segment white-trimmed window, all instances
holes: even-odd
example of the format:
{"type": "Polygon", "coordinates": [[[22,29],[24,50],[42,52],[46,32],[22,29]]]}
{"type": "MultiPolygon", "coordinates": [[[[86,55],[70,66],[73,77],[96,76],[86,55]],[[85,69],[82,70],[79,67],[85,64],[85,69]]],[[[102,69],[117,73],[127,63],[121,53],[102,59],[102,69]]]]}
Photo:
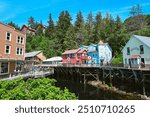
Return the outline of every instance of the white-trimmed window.
{"type": "Polygon", "coordinates": [[[5,54],[10,54],[11,48],[11,46],[7,45],[5,45],[5,54]]]}
{"type": "Polygon", "coordinates": [[[16,42],[20,44],[23,44],[24,42],[24,38],[21,36],[17,36],[17,41],[16,42]]]}
{"type": "Polygon", "coordinates": [[[11,41],[11,33],[10,32],[6,32],[6,40],[11,41]]]}
{"type": "Polygon", "coordinates": [[[23,55],[23,48],[21,48],[17,47],[16,50],[16,55],[23,55]]]}

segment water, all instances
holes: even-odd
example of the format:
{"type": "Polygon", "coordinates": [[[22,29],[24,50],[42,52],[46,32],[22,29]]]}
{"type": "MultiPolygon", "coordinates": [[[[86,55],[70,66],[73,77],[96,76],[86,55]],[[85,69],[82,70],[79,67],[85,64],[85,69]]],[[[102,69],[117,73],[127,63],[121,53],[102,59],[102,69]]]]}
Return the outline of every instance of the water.
{"type": "Polygon", "coordinates": [[[113,100],[118,98],[112,95],[113,94],[109,94],[105,92],[104,92],[99,89],[87,84],[85,86],[83,83],[75,82],[67,80],[63,80],[57,79],[57,81],[56,86],[62,88],[60,89],[64,89],[65,87],[69,89],[69,91],[76,94],[77,97],[78,95],[79,100],[113,100]]]}

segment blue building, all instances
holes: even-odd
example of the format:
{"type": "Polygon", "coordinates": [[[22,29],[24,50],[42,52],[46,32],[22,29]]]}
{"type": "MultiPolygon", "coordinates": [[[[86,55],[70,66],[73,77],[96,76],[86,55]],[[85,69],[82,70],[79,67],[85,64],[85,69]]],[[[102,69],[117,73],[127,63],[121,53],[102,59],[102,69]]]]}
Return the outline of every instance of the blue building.
{"type": "Polygon", "coordinates": [[[104,43],[101,41],[97,44],[91,44],[88,46],[84,46],[84,45],[79,48],[82,49],[86,49],[88,53],[88,64],[106,64],[111,62],[112,56],[112,50],[110,46],[109,47],[108,43],[104,43]]]}
{"type": "Polygon", "coordinates": [[[90,44],[88,47],[88,57],[89,55],[88,59],[89,57],[88,63],[91,64],[99,64],[99,56],[98,49],[98,45],[94,44],[90,44]]]}
{"type": "Polygon", "coordinates": [[[112,58],[112,50],[110,46],[109,47],[108,43],[104,43],[101,41],[97,44],[90,44],[88,47],[88,53],[89,59],[88,63],[91,64],[103,64],[110,63],[110,62],[112,58]]]}

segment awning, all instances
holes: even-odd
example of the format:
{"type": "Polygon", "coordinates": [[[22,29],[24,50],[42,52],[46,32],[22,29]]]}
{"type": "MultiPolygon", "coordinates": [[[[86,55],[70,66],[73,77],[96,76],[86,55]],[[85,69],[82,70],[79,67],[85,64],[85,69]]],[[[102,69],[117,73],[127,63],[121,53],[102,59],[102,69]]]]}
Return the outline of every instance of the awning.
{"type": "Polygon", "coordinates": [[[140,58],[140,56],[136,55],[134,56],[132,56],[131,59],[140,58]]]}

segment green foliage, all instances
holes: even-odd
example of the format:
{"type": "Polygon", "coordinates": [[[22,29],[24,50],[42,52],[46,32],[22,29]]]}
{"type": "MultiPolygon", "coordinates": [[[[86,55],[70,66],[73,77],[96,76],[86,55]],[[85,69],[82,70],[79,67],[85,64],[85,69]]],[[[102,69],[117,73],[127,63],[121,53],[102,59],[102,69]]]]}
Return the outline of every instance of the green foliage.
{"type": "Polygon", "coordinates": [[[61,88],[55,87],[55,84],[56,80],[54,79],[43,78],[39,79],[34,79],[25,81],[20,78],[21,79],[5,81],[0,81],[0,99],[13,100],[66,100],[77,99],[77,98],[74,93],[69,92],[69,90],[65,88],[64,90],[59,89],[61,88]]]}
{"type": "Polygon", "coordinates": [[[141,13],[141,9],[140,5],[136,5],[132,10],[136,10],[132,13],[134,14],[135,11],[135,16],[130,17],[123,23],[118,15],[115,19],[110,15],[112,14],[107,13],[105,17],[102,17],[101,13],[99,11],[94,18],[92,14],[92,12],[90,12],[85,21],[81,11],[80,10],[77,14],[76,19],[74,24],[72,23],[72,19],[68,11],[62,11],[60,14],[56,23],[53,22],[52,16],[53,15],[49,14],[48,25],[44,34],[42,31],[42,27],[39,27],[39,23],[36,22],[33,17],[30,17],[28,23],[31,28],[36,26],[36,31],[37,29],[36,35],[27,35],[27,44],[26,51],[29,52],[38,50],[42,50],[47,58],[55,56],[61,56],[64,51],[70,49],[74,49],[79,47],[82,45],[88,45],[92,43],[96,44],[101,40],[106,43],[108,43],[111,47],[113,51],[113,56],[116,56],[120,54],[122,49],[127,42],[130,36],[134,34],[137,34],[146,36],[150,36],[150,30],[149,26],[150,22],[150,15],[144,15],[141,13]]]}
{"type": "Polygon", "coordinates": [[[20,30],[20,27],[18,25],[11,21],[12,22],[6,23],[9,25],[13,27],[18,30],[20,30]]]}
{"type": "Polygon", "coordinates": [[[113,59],[112,63],[115,64],[122,64],[123,62],[123,55],[121,54],[119,55],[114,58],[113,59]]]}

